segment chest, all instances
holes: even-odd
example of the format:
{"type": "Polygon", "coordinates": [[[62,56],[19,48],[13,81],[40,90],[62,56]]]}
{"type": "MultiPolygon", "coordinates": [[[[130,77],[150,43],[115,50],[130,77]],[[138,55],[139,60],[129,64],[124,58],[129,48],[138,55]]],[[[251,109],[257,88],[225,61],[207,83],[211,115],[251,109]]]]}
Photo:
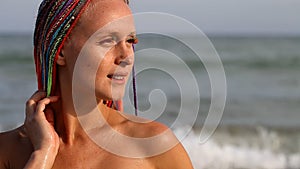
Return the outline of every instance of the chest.
{"type": "MultiPolygon", "coordinates": [[[[98,147],[98,146],[83,145],[69,148],[61,147],[57,155],[52,169],[142,169],[155,169],[154,165],[149,159],[127,158],[118,156],[108,152],[98,147]]],[[[9,163],[9,168],[14,169],[22,169],[26,164],[32,152],[32,148],[29,146],[24,146],[22,147],[16,147],[16,149],[12,151],[12,157],[9,163]]]]}
{"type": "Polygon", "coordinates": [[[112,154],[100,149],[91,150],[87,151],[83,149],[79,151],[63,152],[63,151],[58,154],[55,161],[53,168],[54,169],[62,169],[60,168],[69,169],[67,168],[74,169],[142,169],[140,168],[147,169],[154,169],[155,167],[146,159],[135,159],[122,157],[112,154]]]}

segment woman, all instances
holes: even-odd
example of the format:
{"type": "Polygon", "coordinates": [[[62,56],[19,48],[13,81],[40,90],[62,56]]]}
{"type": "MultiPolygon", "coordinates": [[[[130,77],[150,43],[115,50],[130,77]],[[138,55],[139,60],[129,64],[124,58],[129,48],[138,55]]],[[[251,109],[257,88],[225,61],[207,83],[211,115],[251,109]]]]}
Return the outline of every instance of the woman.
{"type": "MultiPolygon", "coordinates": [[[[96,141],[108,140],[106,144],[114,141],[110,137],[109,131],[105,125],[95,127],[92,135],[86,132],[85,124],[91,125],[93,119],[89,118],[87,122],[83,124],[79,118],[92,112],[89,106],[89,98],[82,99],[79,109],[84,109],[83,114],[78,113],[74,95],[81,97],[92,87],[96,100],[96,108],[100,110],[102,117],[112,129],[129,137],[140,138],[146,138],[158,135],[169,129],[158,122],[141,123],[129,120],[127,116],[116,110],[121,110],[120,101],[124,94],[125,86],[134,62],[133,45],[136,41],[131,11],[123,0],[60,0],[56,1],[44,0],[40,7],[35,30],[34,44],[35,60],[39,85],[39,89],[26,103],[26,118],[23,126],[0,135],[0,169],[17,168],[36,169],[53,168],[89,168],[118,169],[122,168],[139,169],[150,169],[154,168],[167,169],[188,169],[193,167],[180,142],[166,151],[150,155],[146,153],[152,150],[147,146],[123,144],[113,144],[121,150],[126,149],[128,156],[119,154],[99,145],[96,141]],[[94,61],[97,57],[101,57],[94,76],[89,74],[89,68],[95,66],[94,61]],[[136,155],[140,153],[140,157],[130,155],[131,153],[136,155]],[[121,19],[121,25],[115,21],[121,19]],[[126,147],[133,147],[132,151],[126,147]],[[122,18],[127,18],[124,22],[122,18]]],[[[166,145],[179,141],[172,135],[167,135],[159,139],[160,143],[166,145]]]]}

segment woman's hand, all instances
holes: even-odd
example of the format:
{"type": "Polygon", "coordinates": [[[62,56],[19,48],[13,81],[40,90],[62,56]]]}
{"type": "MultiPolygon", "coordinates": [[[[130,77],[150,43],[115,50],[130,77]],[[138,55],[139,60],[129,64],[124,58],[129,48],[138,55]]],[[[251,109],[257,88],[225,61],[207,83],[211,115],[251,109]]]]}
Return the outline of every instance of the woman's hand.
{"type": "Polygon", "coordinates": [[[54,128],[54,115],[52,110],[46,108],[47,105],[58,100],[57,96],[46,97],[46,93],[39,91],[33,94],[31,98],[27,101],[26,106],[26,117],[24,126],[27,134],[33,146],[34,150],[28,162],[24,168],[37,168],[41,169],[52,168],[55,158],[58,152],[59,144],[59,138],[54,128]]]}

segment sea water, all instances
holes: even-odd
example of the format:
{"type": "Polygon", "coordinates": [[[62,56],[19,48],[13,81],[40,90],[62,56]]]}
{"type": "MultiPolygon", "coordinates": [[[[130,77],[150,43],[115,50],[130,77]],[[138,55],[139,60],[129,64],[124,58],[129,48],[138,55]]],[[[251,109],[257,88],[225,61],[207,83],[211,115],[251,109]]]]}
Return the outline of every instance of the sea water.
{"type": "MultiPolygon", "coordinates": [[[[222,120],[217,129],[207,142],[201,144],[199,136],[208,112],[210,104],[210,80],[203,64],[197,60],[187,56],[192,54],[184,50],[177,50],[176,54],[180,56],[192,71],[198,83],[200,94],[200,109],[195,123],[188,126],[181,126],[173,129],[178,137],[185,135],[186,127],[194,128],[182,142],[190,156],[196,169],[220,169],[242,168],[249,169],[295,169],[300,168],[300,59],[300,38],[290,37],[209,37],[224,65],[227,81],[227,100],[222,120]]],[[[34,66],[31,35],[0,35],[0,131],[5,131],[15,128],[23,123],[24,117],[25,102],[37,88],[34,66]]],[[[155,89],[159,89],[164,92],[167,102],[162,113],[156,119],[171,127],[179,113],[181,98],[180,87],[177,82],[185,79],[187,75],[179,70],[177,65],[169,59],[162,58],[158,59],[149,55],[142,61],[137,53],[136,58],[136,64],[143,64],[144,61],[156,63],[162,63],[168,68],[179,74],[179,80],[166,72],[155,69],[142,72],[137,75],[138,106],[141,114],[150,107],[161,104],[156,100],[149,101],[149,94],[155,89]]],[[[170,46],[176,48],[177,43],[166,44],[154,38],[148,38],[149,44],[157,44],[163,49],[170,49],[170,46]]],[[[192,40],[194,37],[186,37],[192,40]]],[[[138,45],[136,50],[140,50],[138,45]]]]}

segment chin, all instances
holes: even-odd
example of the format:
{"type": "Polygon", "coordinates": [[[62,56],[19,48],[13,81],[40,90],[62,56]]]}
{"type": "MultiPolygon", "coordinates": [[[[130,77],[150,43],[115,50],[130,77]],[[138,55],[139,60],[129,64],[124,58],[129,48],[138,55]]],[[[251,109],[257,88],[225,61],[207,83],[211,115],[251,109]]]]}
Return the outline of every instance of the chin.
{"type": "Polygon", "coordinates": [[[122,91],[113,91],[112,94],[111,100],[122,100],[124,96],[124,90],[120,90],[122,91]]]}
{"type": "Polygon", "coordinates": [[[122,100],[124,96],[125,92],[124,90],[114,90],[116,91],[108,92],[97,92],[97,90],[95,94],[97,99],[98,100],[122,100]]]}

